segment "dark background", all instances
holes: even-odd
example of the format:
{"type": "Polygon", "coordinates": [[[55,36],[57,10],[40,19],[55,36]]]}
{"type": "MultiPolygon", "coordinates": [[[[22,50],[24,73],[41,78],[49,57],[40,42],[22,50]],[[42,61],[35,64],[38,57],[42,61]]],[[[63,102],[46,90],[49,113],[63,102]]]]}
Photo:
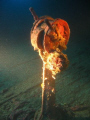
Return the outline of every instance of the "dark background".
{"type": "Polygon", "coordinates": [[[72,39],[78,36],[79,37],[84,37],[84,40],[88,38],[89,36],[90,18],[90,11],[89,0],[61,0],[63,1],[59,0],[0,0],[0,40],[1,38],[0,42],[9,42],[16,44],[20,43],[29,42],[29,33],[31,28],[34,21],[32,16],[29,10],[29,7],[33,7],[36,12],[38,16],[48,15],[54,18],[61,18],[67,21],[69,24],[71,32],[71,38],[69,39],[74,40],[72,39]]]}

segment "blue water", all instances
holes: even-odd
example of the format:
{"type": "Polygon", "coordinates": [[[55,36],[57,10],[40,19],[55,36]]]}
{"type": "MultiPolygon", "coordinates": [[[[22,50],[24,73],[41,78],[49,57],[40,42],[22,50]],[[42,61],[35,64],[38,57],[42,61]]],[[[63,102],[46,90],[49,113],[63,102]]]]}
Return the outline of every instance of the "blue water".
{"type": "MultiPolygon", "coordinates": [[[[75,100],[77,100],[77,102],[74,101],[73,105],[79,104],[79,102],[83,103],[88,101],[89,106],[90,105],[89,101],[90,101],[90,69],[90,37],[89,30],[90,32],[90,15],[89,17],[90,11],[89,4],[88,0],[84,1],[79,1],[63,0],[65,1],[57,0],[0,0],[0,92],[1,94],[4,89],[8,89],[14,87],[19,84],[28,80],[30,77],[32,82],[34,77],[38,79],[36,83],[35,84],[41,83],[42,69],[42,62],[37,52],[33,50],[33,48],[30,43],[30,31],[33,25],[34,20],[29,10],[29,7],[33,7],[36,12],[38,16],[48,15],[54,18],[61,18],[67,21],[70,27],[70,40],[68,44],[68,48],[66,52],[70,61],[70,65],[68,69],[61,75],[62,80],[61,80],[59,75],[58,74],[59,84],[56,80],[57,87],[57,90],[59,90],[59,85],[61,83],[62,93],[57,92],[57,97],[58,95],[57,102],[59,103],[58,99],[61,99],[61,104],[63,101],[65,102],[70,99],[74,99],[73,95],[73,91],[75,91],[80,87],[81,87],[79,92],[75,96],[75,100]],[[69,90],[71,96],[64,98],[63,94],[65,93],[68,94],[67,89],[64,89],[66,85],[69,90]],[[67,82],[63,79],[67,78],[67,82]],[[83,100],[83,95],[85,95],[84,99],[83,100]],[[78,80],[75,83],[74,80],[78,80]],[[63,83],[64,87],[62,85],[63,83]],[[61,97],[62,94],[62,99],[61,97]]],[[[1,100],[0,100],[2,103],[2,98],[1,100]]],[[[32,87],[34,84],[33,82],[32,87]]]]}

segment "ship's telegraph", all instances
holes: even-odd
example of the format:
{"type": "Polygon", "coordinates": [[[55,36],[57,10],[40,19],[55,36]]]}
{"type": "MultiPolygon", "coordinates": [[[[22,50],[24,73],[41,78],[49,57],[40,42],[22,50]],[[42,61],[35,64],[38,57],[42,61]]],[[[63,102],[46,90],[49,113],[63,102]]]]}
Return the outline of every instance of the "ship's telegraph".
{"type": "Polygon", "coordinates": [[[38,50],[39,54],[41,58],[44,62],[46,66],[46,68],[47,68],[52,71],[52,74],[55,75],[62,70],[63,70],[68,66],[69,62],[68,57],[67,59],[67,55],[62,53],[62,50],[66,50],[67,46],[66,46],[69,40],[70,35],[70,31],[68,23],[64,20],[59,18],[55,19],[51,18],[53,17],[46,16],[38,17],[33,9],[34,8],[30,8],[30,10],[33,16],[35,21],[31,30],[30,37],[31,43],[34,48],[34,50],[38,50]]]}
{"type": "MultiPolygon", "coordinates": [[[[56,19],[51,18],[53,17],[46,16],[38,17],[33,9],[34,8],[30,8],[30,10],[33,16],[35,21],[31,30],[30,37],[31,43],[34,48],[34,50],[36,50],[38,51],[41,58],[43,62],[43,67],[42,92],[42,105],[41,112],[36,115],[35,120],[45,120],[48,118],[51,120],[53,117],[53,120],[56,120],[56,116],[58,120],[61,119],[61,113],[64,118],[66,116],[66,112],[61,108],[58,108],[55,104],[55,75],[63,70],[68,66],[69,62],[69,61],[66,54],[64,54],[61,52],[67,48],[66,44],[67,45],[70,35],[70,31],[68,23],[64,20],[58,18],[56,19]],[[60,116],[58,117],[57,117],[58,115],[57,111],[59,111],[60,116]],[[63,115],[62,113],[63,111],[63,115]],[[38,118],[40,119],[37,119],[38,118]]],[[[66,117],[65,119],[62,120],[66,120],[66,117]]]]}

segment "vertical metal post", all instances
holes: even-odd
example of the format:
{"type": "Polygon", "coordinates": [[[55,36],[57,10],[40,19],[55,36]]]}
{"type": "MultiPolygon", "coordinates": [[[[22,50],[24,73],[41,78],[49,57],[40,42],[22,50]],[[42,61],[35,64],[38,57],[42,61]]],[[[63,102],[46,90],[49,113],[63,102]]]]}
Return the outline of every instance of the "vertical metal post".
{"type": "Polygon", "coordinates": [[[51,115],[49,114],[54,114],[55,99],[55,80],[52,76],[52,72],[46,68],[44,62],[43,64],[43,80],[42,95],[42,109],[41,107],[42,111],[42,115],[41,115],[43,119],[43,120],[49,116],[51,115]]]}

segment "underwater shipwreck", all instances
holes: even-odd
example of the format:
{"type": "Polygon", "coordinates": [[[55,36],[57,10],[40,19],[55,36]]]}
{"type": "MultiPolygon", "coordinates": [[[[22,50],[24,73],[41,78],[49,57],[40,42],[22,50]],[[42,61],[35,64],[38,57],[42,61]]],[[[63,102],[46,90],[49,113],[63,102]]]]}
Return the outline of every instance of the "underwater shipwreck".
{"type": "MultiPolygon", "coordinates": [[[[19,83],[9,89],[3,89],[0,93],[0,120],[89,120],[90,118],[90,108],[89,93],[90,87],[89,85],[90,81],[88,80],[89,70],[87,70],[86,67],[81,66],[86,64],[81,60],[79,66],[77,66],[78,60],[75,59],[73,54],[72,49],[74,49],[74,44],[72,40],[70,43],[69,41],[70,37],[70,28],[68,23],[64,20],[60,18],[55,19],[49,16],[44,16],[38,17],[38,16],[32,7],[29,9],[34,19],[34,22],[30,32],[30,42],[34,49],[30,48],[31,57],[30,61],[24,62],[21,63],[16,65],[9,69],[11,69],[15,68],[17,72],[17,65],[21,67],[22,68],[18,68],[18,70],[24,69],[26,75],[29,76],[26,80],[19,83]],[[38,52],[37,53],[32,51],[36,50],[38,52]],[[26,69],[29,68],[28,72],[27,73],[26,69]],[[68,54],[70,54],[69,59],[68,58],[68,54]],[[69,50],[66,48],[70,48],[69,50]],[[71,64],[70,68],[69,64],[71,64]],[[84,79],[86,79],[85,83],[84,79]],[[39,58],[38,56],[39,53],[39,58]],[[84,75],[85,72],[85,77],[84,75]]],[[[76,56],[78,55],[82,57],[83,52],[76,50],[75,49],[74,53],[76,56]]],[[[78,42],[76,46],[80,46],[80,42],[78,42]]],[[[87,64],[88,59],[85,59],[87,64]]],[[[1,88],[3,86],[1,85],[0,85],[1,88]]]]}
{"type": "Polygon", "coordinates": [[[42,105],[40,118],[35,118],[35,120],[54,119],[62,119],[62,115],[60,112],[61,116],[57,117],[59,113],[55,112],[58,111],[55,109],[60,109],[61,113],[62,111],[64,115],[63,116],[66,120],[67,118],[65,114],[67,112],[62,109],[57,107],[57,106],[55,103],[55,75],[60,72],[60,71],[65,69],[68,65],[69,63],[69,59],[68,61],[67,55],[66,55],[61,52],[67,48],[66,46],[68,42],[70,34],[70,30],[67,22],[63,20],[58,18],[59,19],[54,19],[48,16],[38,17],[33,9],[34,8],[30,8],[30,10],[32,14],[35,21],[31,30],[31,43],[34,48],[34,50],[36,50],[38,51],[41,58],[43,62],[43,75],[42,80],[42,105]]]}

